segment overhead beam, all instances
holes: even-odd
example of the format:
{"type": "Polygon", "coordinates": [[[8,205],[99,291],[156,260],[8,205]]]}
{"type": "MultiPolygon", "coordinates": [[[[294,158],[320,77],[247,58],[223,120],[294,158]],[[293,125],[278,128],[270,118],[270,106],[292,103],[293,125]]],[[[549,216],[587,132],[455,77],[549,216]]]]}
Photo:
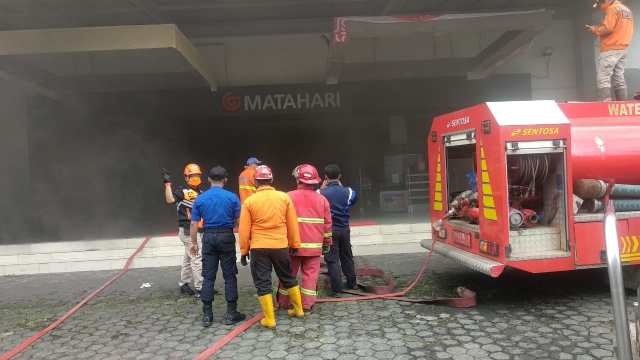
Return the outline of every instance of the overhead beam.
{"type": "Polygon", "coordinates": [[[474,58],[474,69],[467,74],[467,77],[474,80],[483,79],[528,50],[536,36],[551,24],[546,25],[540,25],[533,28],[517,31],[509,31],[504,34],[474,58]]]}
{"type": "Polygon", "coordinates": [[[171,24],[151,25],[54,29],[7,31],[0,31],[0,56],[61,53],[73,53],[132,50],[167,49],[175,49],[185,61],[187,68],[192,67],[203,82],[208,84],[212,90],[217,90],[217,85],[214,70],[206,60],[178,29],[175,25],[171,24]]]}
{"type": "Polygon", "coordinates": [[[401,19],[390,17],[347,17],[334,19],[333,31],[325,68],[325,84],[336,84],[343,70],[347,55],[348,44],[355,38],[394,38],[419,34],[432,35],[436,33],[460,33],[490,31],[507,31],[497,41],[483,51],[474,59],[474,63],[466,69],[469,78],[483,78],[527,49],[524,45],[531,42],[536,35],[552,24],[552,12],[547,10],[528,12],[515,12],[492,14],[477,14],[433,16],[428,16],[406,19],[401,19]]]}
{"type": "Polygon", "coordinates": [[[489,13],[461,14],[462,18],[454,14],[430,15],[434,17],[427,21],[398,21],[380,20],[373,17],[350,17],[338,18],[346,20],[349,38],[391,38],[422,33],[431,34],[442,32],[453,33],[472,33],[486,31],[502,31],[517,30],[535,27],[543,24],[547,26],[552,22],[553,12],[549,10],[538,10],[534,11],[489,13]]]}

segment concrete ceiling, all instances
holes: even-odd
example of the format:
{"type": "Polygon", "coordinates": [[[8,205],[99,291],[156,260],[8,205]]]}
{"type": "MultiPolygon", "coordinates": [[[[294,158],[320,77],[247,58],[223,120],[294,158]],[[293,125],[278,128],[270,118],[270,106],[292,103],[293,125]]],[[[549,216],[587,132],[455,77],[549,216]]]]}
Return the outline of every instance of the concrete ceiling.
{"type": "Polygon", "coordinates": [[[584,0],[178,0],[0,0],[0,30],[10,30],[152,24],[176,24],[188,38],[201,37],[264,35],[289,33],[330,32],[333,18],[349,16],[366,16],[484,12],[523,10],[531,10],[543,8],[570,13],[585,7],[584,0]]]}

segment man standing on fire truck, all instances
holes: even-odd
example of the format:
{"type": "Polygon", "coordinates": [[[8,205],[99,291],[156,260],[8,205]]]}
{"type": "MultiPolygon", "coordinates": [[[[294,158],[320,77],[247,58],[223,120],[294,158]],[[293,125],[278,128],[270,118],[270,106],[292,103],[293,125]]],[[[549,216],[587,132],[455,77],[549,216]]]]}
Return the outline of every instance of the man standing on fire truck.
{"type": "MultiPolygon", "coordinates": [[[[168,204],[176,204],[179,229],[178,234],[185,247],[185,251],[182,264],[181,277],[179,284],[181,294],[190,295],[195,295],[200,299],[203,280],[202,273],[202,259],[200,253],[192,259],[189,254],[189,249],[191,244],[190,233],[191,211],[195,200],[198,195],[203,194],[200,188],[201,180],[201,171],[198,165],[194,164],[190,164],[185,167],[183,175],[188,187],[181,186],[172,191],[171,185],[170,172],[163,168],[162,174],[165,185],[165,199],[168,204]],[[189,287],[189,283],[192,279],[195,287],[195,291],[189,287]]],[[[200,247],[202,239],[202,222],[200,222],[198,228],[197,240],[200,247]]]]}
{"type": "Polygon", "coordinates": [[[598,101],[611,101],[612,75],[616,101],[623,101],[627,100],[627,87],[624,76],[627,54],[627,49],[631,41],[633,34],[633,16],[630,10],[618,0],[597,0],[596,5],[600,5],[605,12],[605,16],[601,26],[591,26],[587,25],[588,30],[592,33],[600,37],[600,49],[601,53],[598,60],[597,79],[598,90],[597,95],[598,101]]]}
{"type": "Polygon", "coordinates": [[[251,273],[265,318],[261,320],[261,325],[270,328],[276,327],[272,291],[271,274],[273,269],[286,290],[295,309],[289,311],[289,316],[303,317],[304,313],[302,307],[300,289],[294,276],[292,274],[290,256],[296,256],[300,247],[300,238],[296,212],[291,200],[287,194],[276,190],[272,187],[273,175],[271,169],[266,166],[258,166],[253,177],[257,186],[257,191],[243,203],[239,223],[239,243],[241,251],[241,265],[246,266],[247,260],[251,260],[251,273]]]}
{"type": "Polygon", "coordinates": [[[239,194],[241,205],[250,196],[256,193],[256,188],[254,180],[254,176],[255,170],[261,162],[254,157],[252,157],[247,160],[247,162],[243,172],[239,176],[238,180],[239,188],[239,194]]]}
{"type": "MultiPolygon", "coordinates": [[[[313,185],[320,183],[320,179],[316,168],[307,164],[297,166],[293,173],[298,185],[296,190],[287,193],[290,197],[296,211],[301,243],[297,256],[291,258],[292,270],[292,276],[296,277],[300,267],[303,281],[300,288],[303,310],[306,316],[311,314],[315,308],[315,303],[317,296],[317,284],[320,267],[320,256],[329,252],[332,241],[332,224],[329,204],[325,197],[313,191],[313,185]]],[[[288,293],[280,282],[278,287],[277,302],[281,310],[289,307],[290,300],[288,293]]]]}

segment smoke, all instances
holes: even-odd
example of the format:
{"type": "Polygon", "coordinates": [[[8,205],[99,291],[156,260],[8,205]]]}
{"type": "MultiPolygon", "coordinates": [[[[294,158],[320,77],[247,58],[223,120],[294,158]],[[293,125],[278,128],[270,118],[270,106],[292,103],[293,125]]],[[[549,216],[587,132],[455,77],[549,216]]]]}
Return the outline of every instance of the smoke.
{"type": "Polygon", "coordinates": [[[389,115],[372,116],[340,115],[237,118],[222,119],[212,116],[205,99],[211,94],[204,90],[177,90],[172,91],[105,93],[65,96],[59,101],[38,96],[29,98],[26,102],[13,104],[22,117],[2,117],[3,126],[13,125],[11,137],[4,134],[3,152],[18,154],[13,157],[2,157],[0,182],[5,206],[0,234],[1,244],[119,238],[175,232],[177,226],[175,205],[165,204],[161,167],[171,169],[173,187],[184,185],[182,172],[186,164],[197,163],[204,172],[202,190],[209,189],[205,178],[210,168],[219,165],[225,167],[230,175],[226,190],[238,193],[237,178],[249,157],[256,156],[274,170],[274,185],[278,190],[287,191],[295,189],[296,185],[291,173],[295,166],[306,163],[316,166],[321,176],[326,165],[336,163],[343,171],[343,184],[358,190],[359,171],[373,178],[373,194],[377,194],[383,174],[383,158],[394,151],[424,153],[424,137],[428,130],[430,115],[409,117],[407,123],[410,144],[401,149],[390,149],[389,144],[389,115]],[[4,219],[9,219],[10,226],[5,226],[4,219]],[[20,169],[16,175],[11,169],[20,169]]]}

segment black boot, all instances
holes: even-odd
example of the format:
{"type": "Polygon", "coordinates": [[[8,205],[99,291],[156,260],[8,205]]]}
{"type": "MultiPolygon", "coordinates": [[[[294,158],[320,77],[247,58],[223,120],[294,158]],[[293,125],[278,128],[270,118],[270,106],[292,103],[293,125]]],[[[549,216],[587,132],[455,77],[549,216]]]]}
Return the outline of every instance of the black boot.
{"type": "Polygon", "coordinates": [[[212,325],[213,317],[212,305],[203,305],[203,316],[202,320],[203,324],[203,327],[209,327],[212,325]]]}
{"type": "Polygon", "coordinates": [[[180,287],[180,293],[186,295],[194,295],[195,293],[193,289],[192,290],[186,282],[185,284],[180,287]]]}
{"type": "Polygon", "coordinates": [[[226,319],[225,324],[228,325],[233,325],[240,321],[242,321],[246,319],[246,315],[237,311],[237,302],[228,302],[227,305],[228,310],[227,311],[226,319]]]}

